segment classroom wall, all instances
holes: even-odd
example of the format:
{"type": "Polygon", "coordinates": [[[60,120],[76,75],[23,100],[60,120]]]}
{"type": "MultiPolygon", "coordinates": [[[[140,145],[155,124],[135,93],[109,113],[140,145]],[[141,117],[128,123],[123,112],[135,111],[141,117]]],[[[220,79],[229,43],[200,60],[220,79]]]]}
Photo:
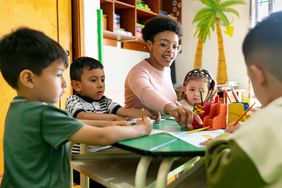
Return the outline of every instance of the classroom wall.
{"type": "MultiPolygon", "coordinates": [[[[223,31],[223,37],[225,49],[226,62],[227,62],[228,77],[229,81],[238,81],[240,85],[240,88],[244,88],[246,89],[249,87],[248,80],[244,63],[244,59],[241,50],[241,45],[244,38],[248,30],[249,24],[249,5],[247,0],[246,1],[246,5],[239,5],[234,8],[240,13],[240,19],[234,16],[233,26],[234,24],[234,32],[233,37],[226,36],[223,31]]],[[[193,69],[194,57],[197,43],[197,39],[193,38],[195,27],[192,23],[193,18],[199,9],[202,8],[202,4],[198,1],[192,0],[182,0],[182,5],[183,9],[182,14],[182,23],[184,35],[183,38],[184,47],[183,49],[183,53],[178,56],[176,60],[177,83],[181,84],[186,74],[189,70],[193,69]]],[[[214,32],[204,45],[203,54],[203,67],[209,70],[216,79],[217,65],[217,42],[216,33],[214,32]]],[[[225,30],[223,27],[221,31],[225,30]]]]}
{"type": "Polygon", "coordinates": [[[124,49],[107,46],[104,46],[104,67],[106,78],[106,90],[105,94],[109,97],[118,102],[122,105],[124,104],[124,81],[126,78],[127,74],[131,68],[145,58],[149,57],[149,54],[143,52],[124,49]]]}
{"type": "MultiPolygon", "coordinates": [[[[106,88],[105,95],[113,99],[113,101],[119,102],[122,106],[124,103],[124,81],[126,76],[128,72],[131,68],[133,66],[143,59],[148,57],[148,53],[138,51],[123,49],[119,47],[103,46],[103,58],[104,64],[103,62],[106,78],[105,82],[106,84],[106,88]]],[[[96,9],[99,9],[100,7],[99,1],[88,0],[84,0],[84,22],[85,20],[84,27],[85,27],[84,32],[85,40],[84,38],[85,48],[85,55],[93,57],[98,59],[97,29],[97,16],[96,9]]]]}
{"type": "Polygon", "coordinates": [[[97,14],[96,10],[100,8],[100,1],[94,0],[96,1],[90,0],[84,0],[84,45],[85,55],[98,59],[98,48],[97,29],[97,14]]]}

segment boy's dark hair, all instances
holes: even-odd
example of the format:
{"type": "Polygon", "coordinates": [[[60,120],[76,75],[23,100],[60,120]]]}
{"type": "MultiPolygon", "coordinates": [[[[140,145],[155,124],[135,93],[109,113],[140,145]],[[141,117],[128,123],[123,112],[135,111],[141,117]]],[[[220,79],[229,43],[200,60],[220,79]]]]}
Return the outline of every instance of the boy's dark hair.
{"type": "Polygon", "coordinates": [[[143,29],[142,28],[142,33],[143,39],[145,42],[149,40],[152,41],[153,41],[155,36],[159,33],[165,31],[171,31],[177,34],[180,39],[182,36],[182,32],[181,25],[174,20],[170,18],[166,17],[154,17],[145,22],[145,25],[143,29]]]}
{"type": "Polygon", "coordinates": [[[273,74],[277,79],[282,80],[282,12],[277,12],[272,14],[268,17],[259,23],[252,29],[249,32],[246,36],[244,40],[242,48],[245,59],[246,65],[253,64],[258,64],[265,68],[273,74]],[[261,61],[253,62],[255,61],[250,62],[249,59],[251,57],[256,57],[261,61]]]}
{"type": "Polygon", "coordinates": [[[27,28],[20,28],[15,31],[3,37],[0,42],[0,69],[2,74],[4,78],[12,88],[17,89],[18,87],[18,78],[21,71],[25,69],[28,69],[37,75],[40,75],[43,69],[44,69],[54,62],[55,60],[60,59],[65,63],[66,67],[68,66],[68,55],[60,45],[55,41],[47,36],[43,33],[39,31],[27,28]]]}
{"type": "Polygon", "coordinates": [[[93,58],[89,57],[88,57],[82,56],[84,57],[80,57],[74,60],[70,67],[70,74],[71,80],[79,81],[81,80],[81,76],[83,72],[83,71],[86,67],[88,70],[97,69],[103,69],[103,65],[97,60],[93,58]]]}

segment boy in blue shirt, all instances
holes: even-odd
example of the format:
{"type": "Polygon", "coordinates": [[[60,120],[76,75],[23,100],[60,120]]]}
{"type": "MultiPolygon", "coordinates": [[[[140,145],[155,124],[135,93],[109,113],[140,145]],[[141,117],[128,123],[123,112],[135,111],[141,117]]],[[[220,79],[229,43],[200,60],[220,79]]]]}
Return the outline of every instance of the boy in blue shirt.
{"type": "Polygon", "coordinates": [[[68,116],[66,112],[57,108],[51,104],[58,102],[67,85],[62,73],[68,67],[68,58],[66,53],[58,43],[51,39],[41,32],[26,28],[21,28],[1,39],[0,44],[0,66],[1,72],[4,78],[11,87],[16,90],[17,95],[12,101],[6,116],[4,139],[4,174],[1,187],[17,188],[36,187],[46,187],[55,188],[70,187],[70,166],[65,144],[69,140],[75,142],[79,142],[96,145],[110,145],[120,140],[132,138],[149,134],[151,130],[151,121],[147,117],[143,121],[139,120],[136,126],[112,126],[101,128],[90,126],[68,116]]]}

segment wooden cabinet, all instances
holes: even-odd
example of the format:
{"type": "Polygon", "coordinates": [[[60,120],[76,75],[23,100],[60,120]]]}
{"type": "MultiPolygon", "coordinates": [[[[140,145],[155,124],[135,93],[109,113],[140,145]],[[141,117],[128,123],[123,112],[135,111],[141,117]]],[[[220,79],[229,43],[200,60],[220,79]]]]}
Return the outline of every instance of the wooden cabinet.
{"type": "Polygon", "coordinates": [[[104,41],[104,45],[110,45],[115,46],[118,41],[122,43],[122,47],[125,48],[143,51],[146,51],[145,45],[142,39],[142,36],[140,32],[144,23],[149,19],[156,16],[169,16],[181,22],[181,10],[182,6],[181,4],[181,0],[100,0],[100,6],[103,11],[104,33],[103,31],[104,41]]]}
{"type": "MultiPolygon", "coordinates": [[[[0,27],[0,38],[4,35],[11,32],[19,27],[27,27],[39,30],[44,32],[44,33],[58,42],[62,45],[64,49],[68,50],[70,53],[70,57],[71,59],[72,45],[72,41],[71,9],[71,1],[67,0],[46,0],[42,1],[34,0],[12,0],[6,1],[2,0],[4,1],[0,1],[0,25],[4,27],[0,27]]],[[[1,74],[0,75],[0,121],[0,177],[3,172],[3,137],[5,116],[11,101],[16,94],[16,93],[4,80],[1,74]]],[[[71,94],[71,90],[69,86],[61,101],[56,105],[64,108],[64,104],[65,98],[71,94]]],[[[65,77],[70,84],[69,73],[69,69],[65,73],[65,77]]]]}

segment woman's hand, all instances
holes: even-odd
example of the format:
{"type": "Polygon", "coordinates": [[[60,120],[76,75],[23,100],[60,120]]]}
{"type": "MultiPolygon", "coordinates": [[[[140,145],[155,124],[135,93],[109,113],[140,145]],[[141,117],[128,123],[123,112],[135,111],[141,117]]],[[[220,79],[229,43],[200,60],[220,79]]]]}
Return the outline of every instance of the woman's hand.
{"type": "Polygon", "coordinates": [[[160,113],[149,109],[145,109],[145,116],[149,116],[152,120],[153,118],[158,124],[160,122],[161,118],[161,114],[160,113]]]}
{"type": "Polygon", "coordinates": [[[197,114],[193,113],[192,111],[181,105],[176,105],[172,103],[168,103],[170,104],[165,105],[164,110],[165,113],[170,115],[174,117],[175,117],[176,121],[186,125],[187,127],[191,129],[193,128],[192,123],[193,119],[195,119],[199,124],[203,124],[202,120],[200,118],[197,114]]]}

